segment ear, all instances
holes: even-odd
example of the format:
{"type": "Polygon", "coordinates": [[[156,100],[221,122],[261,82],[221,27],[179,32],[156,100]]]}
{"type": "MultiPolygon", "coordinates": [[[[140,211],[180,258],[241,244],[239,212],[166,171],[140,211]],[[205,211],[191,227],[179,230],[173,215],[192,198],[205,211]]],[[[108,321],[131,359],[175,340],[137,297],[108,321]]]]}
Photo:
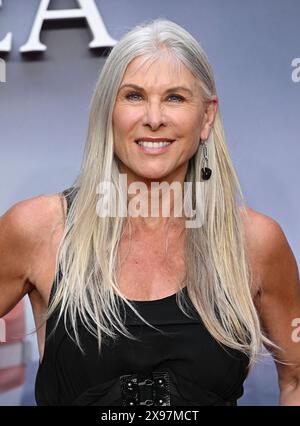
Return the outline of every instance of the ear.
{"type": "Polygon", "coordinates": [[[218,108],[218,99],[216,95],[214,95],[211,100],[208,101],[204,103],[205,108],[204,113],[202,127],[200,135],[202,141],[203,140],[207,140],[208,138],[216,116],[218,108]]]}

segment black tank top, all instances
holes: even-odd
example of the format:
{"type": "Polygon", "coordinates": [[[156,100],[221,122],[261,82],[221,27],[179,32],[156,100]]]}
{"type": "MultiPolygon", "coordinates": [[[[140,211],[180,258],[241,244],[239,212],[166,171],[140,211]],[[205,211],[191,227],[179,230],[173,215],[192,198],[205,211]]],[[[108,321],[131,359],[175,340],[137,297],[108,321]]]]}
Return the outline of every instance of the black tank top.
{"type": "MultiPolygon", "coordinates": [[[[127,330],[140,340],[133,340],[119,334],[117,340],[107,337],[99,355],[96,338],[89,333],[82,323],[78,322],[78,331],[85,353],[83,354],[67,333],[62,317],[55,332],[50,335],[57,317],[55,312],[47,321],[45,346],[43,359],[38,368],[35,385],[35,394],[37,405],[192,405],[236,405],[236,400],[243,395],[243,384],[248,372],[248,357],[239,351],[220,345],[209,333],[191,303],[185,286],[183,290],[188,301],[192,318],[185,315],[177,305],[176,294],[158,300],[133,302],[142,316],[160,330],[155,330],[142,322],[125,304],[126,314],[124,318],[127,330]]],[[[71,202],[72,187],[64,191],[69,210],[71,202]]],[[[49,302],[55,293],[53,284],[49,302]]]]}

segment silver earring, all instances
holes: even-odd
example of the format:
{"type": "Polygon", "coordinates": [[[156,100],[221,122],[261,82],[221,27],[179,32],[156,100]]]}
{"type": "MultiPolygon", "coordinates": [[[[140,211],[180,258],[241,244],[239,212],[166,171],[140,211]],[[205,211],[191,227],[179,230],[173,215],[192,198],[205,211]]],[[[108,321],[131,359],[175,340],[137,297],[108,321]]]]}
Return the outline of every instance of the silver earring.
{"type": "Polygon", "coordinates": [[[207,149],[206,140],[202,143],[203,154],[204,160],[204,167],[201,168],[201,176],[203,180],[207,180],[211,177],[212,171],[208,166],[208,153],[207,149]]]}

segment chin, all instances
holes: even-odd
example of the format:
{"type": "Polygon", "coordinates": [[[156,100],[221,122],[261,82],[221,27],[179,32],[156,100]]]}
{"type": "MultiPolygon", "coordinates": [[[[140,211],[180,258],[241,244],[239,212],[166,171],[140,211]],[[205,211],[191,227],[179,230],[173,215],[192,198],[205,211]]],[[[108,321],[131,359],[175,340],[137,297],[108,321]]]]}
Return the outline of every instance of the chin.
{"type": "Polygon", "coordinates": [[[169,173],[159,172],[153,172],[145,173],[145,170],[143,173],[139,175],[141,180],[146,180],[156,182],[162,181],[166,180],[169,173]]]}

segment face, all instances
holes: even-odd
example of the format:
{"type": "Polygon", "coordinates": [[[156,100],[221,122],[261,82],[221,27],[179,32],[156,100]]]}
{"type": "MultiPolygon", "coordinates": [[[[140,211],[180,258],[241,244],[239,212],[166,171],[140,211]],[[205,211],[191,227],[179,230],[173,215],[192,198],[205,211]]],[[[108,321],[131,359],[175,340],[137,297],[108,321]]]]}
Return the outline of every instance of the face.
{"type": "Polygon", "coordinates": [[[194,155],[198,148],[200,139],[207,139],[216,111],[216,101],[208,105],[203,102],[201,88],[197,80],[189,70],[180,62],[179,67],[174,67],[174,59],[170,57],[162,58],[154,62],[141,65],[143,55],[134,59],[128,66],[119,89],[113,113],[114,151],[119,160],[120,171],[127,174],[128,182],[135,181],[183,181],[187,170],[189,159],[194,155]]]}

